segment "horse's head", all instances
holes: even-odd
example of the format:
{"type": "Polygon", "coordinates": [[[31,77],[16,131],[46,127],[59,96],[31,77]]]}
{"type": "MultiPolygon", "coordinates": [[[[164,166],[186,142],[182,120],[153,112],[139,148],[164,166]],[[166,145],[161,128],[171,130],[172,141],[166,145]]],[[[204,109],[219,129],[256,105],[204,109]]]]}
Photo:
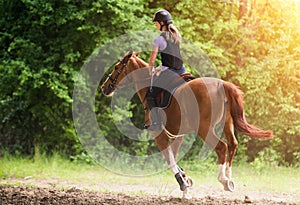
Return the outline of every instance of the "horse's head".
{"type": "MultiPolygon", "coordinates": [[[[116,89],[117,87],[121,87],[121,83],[120,83],[123,79],[127,78],[127,75],[134,70],[140,67],[140,65],[138,65],[137,60],[139,58],[135,58],[140,54],[130,51],[125,54],[125,55],[122,60],[119,61],[115,66],[113,70],[108,76],[106,80],[102,85],[102,93],[107,96],[111,96],[116,89]]],[[[133,80],[128,78],[126,81],[124,79],[125,84],[128,83],[126,84],[134,83],[131,81],[133,80]]]]}

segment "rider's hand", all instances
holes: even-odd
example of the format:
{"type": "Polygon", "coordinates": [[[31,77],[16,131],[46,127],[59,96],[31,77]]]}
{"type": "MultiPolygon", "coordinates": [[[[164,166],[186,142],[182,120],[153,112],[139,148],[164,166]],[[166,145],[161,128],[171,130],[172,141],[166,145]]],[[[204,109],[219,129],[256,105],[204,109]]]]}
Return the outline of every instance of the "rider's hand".
{"type": "Polygon", "coordinates": [[[150,75],[157,75],[161,70],[161,66],[155,68],[153,67],[151,68],[150,75]]]}
{"type": "Polygon", "coordinates": [[[150,76],[154,75],[154,70],[156,69],[152,66],[150,67],[149,68],[149,74],[150,76]]]}

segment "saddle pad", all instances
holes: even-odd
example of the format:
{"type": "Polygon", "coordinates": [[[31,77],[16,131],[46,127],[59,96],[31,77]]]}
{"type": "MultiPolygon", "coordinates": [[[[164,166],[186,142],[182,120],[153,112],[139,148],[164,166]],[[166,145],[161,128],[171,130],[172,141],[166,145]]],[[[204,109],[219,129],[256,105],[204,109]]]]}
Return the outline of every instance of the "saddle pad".
{"type": "MultiPolygon", "coordinates": [[[[157,104],[159,108],[163,109],[167,108],[170,104],[172,99],[172,97],[177,88],[183,85],[184,83],[179,85],[169,90],[171,90],[171,92],[165,91],[167,90],[161,90],[163,91],[159,94],[158,95],[156,99],[157,100],[157,104]]],[[[189,73],[184,73],[179,76],[186,82],[188,82],[196,78],[189,73]]]]}

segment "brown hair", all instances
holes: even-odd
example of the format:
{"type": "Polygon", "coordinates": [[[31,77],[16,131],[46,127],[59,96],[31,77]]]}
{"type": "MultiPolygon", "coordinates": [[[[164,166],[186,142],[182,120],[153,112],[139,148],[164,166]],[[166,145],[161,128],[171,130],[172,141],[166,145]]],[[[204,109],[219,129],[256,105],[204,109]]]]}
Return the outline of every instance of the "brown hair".
{"type": "Polygon", "coordinates": [[[165,31],[166,36],[166,40],[170,41],[178,45],[180,45],[181,40],[181,36],[177,28],[173,24],[169,24],[168,26],[167,24],[167,31],[165,31]]]}

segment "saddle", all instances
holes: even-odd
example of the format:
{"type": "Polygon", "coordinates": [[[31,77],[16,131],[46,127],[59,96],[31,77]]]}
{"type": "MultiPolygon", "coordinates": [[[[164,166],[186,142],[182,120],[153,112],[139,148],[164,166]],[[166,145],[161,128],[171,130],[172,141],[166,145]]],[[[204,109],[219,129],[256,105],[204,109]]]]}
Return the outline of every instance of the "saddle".
{"type": "Polygon", "coordinates": [[[158,94],[156,98],[157,106],[162,109],[163,109],[167,108],[170,104],[172,97],[177,88],[184,84],[186,82],[188,82],[195,79],[196,78],[189,73],[184,73],[179,76],[184,80],[181,84],[176,84],[176,86],[174,87],[170,87],[172,88],[168,89],[172,91],[170,92],[166,90],[163,90],[158,94]]]}

